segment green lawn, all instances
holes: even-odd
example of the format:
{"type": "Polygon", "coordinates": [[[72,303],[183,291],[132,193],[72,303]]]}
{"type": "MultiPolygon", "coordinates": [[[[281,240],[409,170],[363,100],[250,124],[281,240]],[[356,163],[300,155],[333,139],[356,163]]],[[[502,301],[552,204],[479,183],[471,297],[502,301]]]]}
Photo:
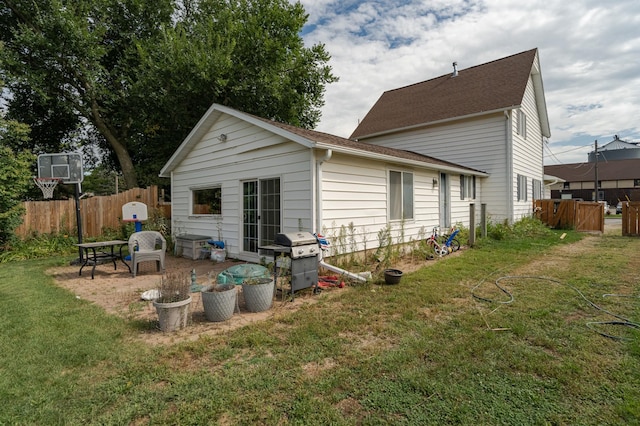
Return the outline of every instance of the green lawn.
{"type": "Polygon", "coordinates": [[[612,235],[584,237],[570,231],[565,239],[556,231],[543,236],[487,242],[403,277],[399,286],[363,285],[317,296],[320,302],[291,313],[220,335],[168,346],[150,347],[136,339],[139,329],[56,286],[45,270],[66,260],[16,261],[0,265],[0,424],[302,424],[306,425],[393,424],[640,424],[640,333],[631,327],[586,323],[617,320],[587,303],[577,291],[602,308],[639,323],[640,240],[612,235]],[[501,282],[509,294],[503,293],[492,283],[501,276],[519,276],[501,282]],[[625,338],[621,341],[601,336],[600,332],[625,338]],[[636,298],[607,296],[603,294],[626,294],[636,298]],[[513,303],[497,303],[508,299],[513,294],[513,303]]]}

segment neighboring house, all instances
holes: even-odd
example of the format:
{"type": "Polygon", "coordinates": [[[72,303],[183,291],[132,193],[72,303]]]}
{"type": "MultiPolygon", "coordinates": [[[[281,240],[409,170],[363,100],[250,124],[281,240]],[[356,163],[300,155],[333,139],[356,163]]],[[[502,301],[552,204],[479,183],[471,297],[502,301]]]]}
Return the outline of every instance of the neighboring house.
{"type": "MultiPolygon", "coordinates": [[[[458,71],[455,62],[453,73],[383,93],[349,138],[375,145],[407,150],[446,160],[488,173],[490,177],[482,180],[481,189],[476,196],[476,202],[486,204],[489,217],[493,220],[514,221],[532,213],[532,199],[542,198],[544,177],[543,164],[543,139],[551,136],[538,53],[536,48],[512,56],[458,71]]],[[[445,226],[464,220],[466,212],[453,209],[455,177],[443,176],[439,178],[440,186],[440,225],[445,226]]]]}
{"type": "Polygon", "coordinates": [[[564,180],[551,186],[551,198],[564,199],[582,199],[586,201],[594,200],[594,192],[597,168],[598,192],[598,200],[605,200],[613,207],[620,201],[630,200],[635,201],[640,200],[640,157],[631,159],[567,164],[545,166],[545,172],[558,177],[564,180]]]}
{"type": "Polygon", "coordinates": [[[452,211],[467,212],[473,199],[483,199],[480,189],[488,175],[478,169],[407,151],[354,141],[319,132],[307,130],[264,119],[214,103],[205,114],[162,169],[159,176],[171,178],[172,202],[172,228],[174,235],[187,234],[203,235],[225,241],[229,256],[256,263],[262,255],[259,247],[273,243],[275,234],[300,230],[323,233],[330,237],[342,234],[345,246],[342,251],[358,251],[378,247],[378,231],[391,228],[394,243],[414,239],[440,223],[439,190],[442,180],[446,180],[448,189],[453,192],[450,207],[452,211]],[[466,185],[460,195],[460,183],[466,185]]]}
{"type": "MultiPolygon", "coordinates": [[[[549,175],[545,173],[544,178],[544,182],[543,199],[548,199],[552,198],[551,194],[552,192],[552,188],[556,185],[560,183],[564,183],[566,181],[558,176],[549,175]]],[[[546,167],[545,170],[546,172],[546,167]]]]}

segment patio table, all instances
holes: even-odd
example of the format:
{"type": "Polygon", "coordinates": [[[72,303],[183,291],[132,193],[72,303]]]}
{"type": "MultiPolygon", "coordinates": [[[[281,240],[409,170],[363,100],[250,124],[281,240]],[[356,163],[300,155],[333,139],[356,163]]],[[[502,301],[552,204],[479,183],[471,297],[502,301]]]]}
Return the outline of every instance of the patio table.
{"type": "Polygon", "coordinates": [[[124,260],[122,253],[123,246],[127,245],[129,241],[119,240],[106,241],[76,244],[79,247],[84,250],[84,260],[79,271],[79,275],[80,277],[84,267],[90,264],[92,267],[91,278],[94,279],[94,273],[97,263],[112,262],[116,271],[117,265],[116,261],[119,260],[127,267],[131,274],[131,268],[124,260]],[[119,245],[119,249],[117,252],[113,249],[119,245]]]}

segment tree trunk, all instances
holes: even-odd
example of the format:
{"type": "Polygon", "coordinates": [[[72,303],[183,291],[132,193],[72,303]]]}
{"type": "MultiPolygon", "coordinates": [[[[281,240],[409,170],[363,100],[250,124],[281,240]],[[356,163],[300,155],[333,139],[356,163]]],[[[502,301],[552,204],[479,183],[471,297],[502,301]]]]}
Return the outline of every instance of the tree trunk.
{"type": "Polygon", "coordinates": [[[135,188],[138,186],[136,173],[130,156],[126,147],[114,134],[101,117],[97,106],[97,102],[93,101],[91,110],[93,119],[92,121],[99,131],[107,140],[113,149],[121,168],[126,185],[128,189],[135,188]]]}
{"type": "Polygon", "coordinates": [[[134,188],[138,187],[137,176],[130,156],[127,150],[121,142],[115,137],[111,138],[107,137],[107,139],[114,150],[119,162],[124,179],[128,189],[134,188]]]}

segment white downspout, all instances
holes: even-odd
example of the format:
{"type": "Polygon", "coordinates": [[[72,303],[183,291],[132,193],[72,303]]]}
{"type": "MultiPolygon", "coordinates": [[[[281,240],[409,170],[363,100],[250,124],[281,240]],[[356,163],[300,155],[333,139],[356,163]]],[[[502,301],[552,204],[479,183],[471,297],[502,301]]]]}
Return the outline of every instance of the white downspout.
{"type": "Polygon", "coordinates": [[[505,121],[506,147],[506,163],[507,177],[506,175],[507,183],[506,187],[507,209],[507,219],[509,223],[513,223],[514,213],[513,215],[514,204],[513,197],[514,199],[513,182],[513,149],[512,126],[512,116],[513,110],[505,111],[506,120],[505,121]]]}
{"type": "Polygon", "coordinates": [[[316,166],[316,233],[320,234],[322,231],[323,216],[322,213],[323,208],[322,197],[322,164],[325,162],[330,160],[332,156],[332,149],[327,149],[323,157],[317,159],[316,166]]]}
{"type": "MultiPolygon", "coordinates": [[[[316,163],[316,233],[320,234],[322,231],[322,223],[323,219],[322,212],[323,208],[322,197],[322,164],[325,162],[330,160],[332,156],[332,149],[327,149],[323,157],[319,158],[316,163]]],[[[324,262],[322,254],[322,250],[320,250],[319,259],[319,266],[352,279],[364,282],[371,278],[371,274],[367,273],[355,274],[324,262]]]]}

